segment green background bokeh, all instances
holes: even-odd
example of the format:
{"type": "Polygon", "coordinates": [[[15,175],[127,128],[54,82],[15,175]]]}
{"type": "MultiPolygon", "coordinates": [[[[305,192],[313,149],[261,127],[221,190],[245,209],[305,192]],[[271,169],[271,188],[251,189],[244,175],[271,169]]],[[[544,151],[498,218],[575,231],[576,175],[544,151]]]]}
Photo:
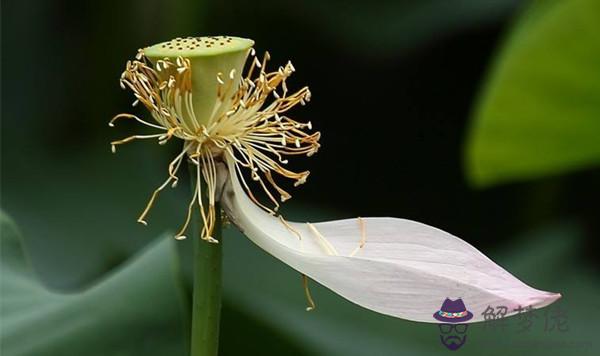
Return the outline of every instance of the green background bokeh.
{"type": "MultiPolygon", "coordinates": [[[[292,59],[297,71],[290,81],[291,89],[309,85],[314,96],[309,105],[293,111],[298,120],[310,120],[323,134],[321,152],[308,160],[297,160],[292,164],[312,170],[309,181],[282,210],[292,220],[326,220],[352,216],[396,216],[421,221],[460,236],[531,286],[564,294],[562,301],[537,313],[531,332],[519,332],[519,318],[508,319],[506,329],[471,324],[467,343],[458,353],[478,355],[596,355],[600,302],[598,201],[600,197],[599,145],[600,141],[600,13],[597,0],[519,2],[508,0],[472,1],[239,1],[37,1],[2,3],[2,258],[0,346],[3,355],[185,355],[187,340],[189,241],[176,242],[168,237],[183,218],[188,191],[185,185],[162,194],[145,227],[134,222],[152,190],[163,180],[167,164],[179,145],[158,146],[149,142],[132,143],[112,156],[108,142],[140,129],[126,123],[113,130],[106,124],[114,114],[130,110],[131,95],[118,88],[119,73],[138,48],[179,36],[213,34],[235,35],[255,39],[258,54],[269,49],[275,66],[292,59]],[[543,330],[561,310],[568,317],[568,332],[543,330]]],[[[307,313],[299,275],[253,245],[232,227],[225,232],[225,284],[221,354],[226,355],[425,355],[449,353],[440,343],[438,327],[390,318],[362,309],[312,283],[317,310],[307,313]]]]}

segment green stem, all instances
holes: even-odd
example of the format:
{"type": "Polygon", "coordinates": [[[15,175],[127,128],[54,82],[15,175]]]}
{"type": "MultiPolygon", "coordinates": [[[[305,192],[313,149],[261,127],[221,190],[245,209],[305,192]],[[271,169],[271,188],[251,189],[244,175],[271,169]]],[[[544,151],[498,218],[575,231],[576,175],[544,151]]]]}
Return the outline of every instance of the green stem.
{"type": "MultiPolygon", "coordinates": [[[[202,224],[201,218],[196,214],[198,221],[194,224],[195,228],[193,246],[194,256],[192,316],[191,341],[191,356],[216,356],[218,352],[222,281],[222,243],[220,207],[217,203],[216,209],[216,221],[213,236],[220,243],[210,243],[199,238],[202,224]]],[[[195,181],[195,166],[190,168],[192,182],[195,181]]],[[[202,182],[202,191],[206,191],[206,184],[202,182]]]]}

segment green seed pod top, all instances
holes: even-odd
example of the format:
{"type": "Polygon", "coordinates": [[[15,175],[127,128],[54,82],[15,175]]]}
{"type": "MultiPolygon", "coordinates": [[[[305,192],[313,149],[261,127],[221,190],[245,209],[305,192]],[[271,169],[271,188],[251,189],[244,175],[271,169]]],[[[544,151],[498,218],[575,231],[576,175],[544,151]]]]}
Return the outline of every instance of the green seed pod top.
{"type": "Polygon", "coordinates": [[[280,203],[291,198],[290,194],[276,183],[275,177],[280,176],[293,180],[295,186],[303,184],[309,175],[309,171],[296,172],[287,168],[288,156],[304,155],[311,156],[319,150],[320,132],[311,132],[313,124],[298,122],[289,116],[290,109],[299,104],[304,106],[312,97],[307,86],[293,92],[288,89],[287,80],[296,71],[291,62],[272,70],[267,70],[270,55],[267,51],[260,61],[252,48],[254,42],[247,39],[222,36],[179,38],[139,50],[135,58],[128,61],[119,81],[122,88],[131,90],[135,98],[132,105],[143,105],[149,112],[149,119],[127,113],[117,114],[109,123],[110,127],[119,119],[134,120],[159,132],[152,134],[135,135],[111,142],[113,153],[117,146],[138,139],[157,139],[159,144],[164,144],[174,138],[184,141],[180,153],[169,163],[167,180],[156,189],[138,220],[143,224],[160,191],[169,185],[174,186],[178,181],[177,172],[186,158],[195,166],[197,179],[195,191],[190,202],[185,222],[174,238],[184,239],[196,203],[200,209],[203,222],[202,239],[211,242],[217,242],[212,236],[218,212],[214,203],[218,200],[219,180],[224,176],[216,174],[224,167],[219,163],[226,161],[231,175],[240,174],[240,180],[244,180],[242,172],[246,168],[252,180],[258,182],[274,206],[272,209],[258,201],[244,181],[243,185],[252,201],[275,216],[280,203]],[[206,183],[206,190],[198,183],[202,177],[206,183]],[[201,196],[207,196],[210,204],[204,204],[201,196]],[[242,70],[246,61],[248,65],[242,75],[242,70]]]}
{"type": "Polygon", "coordinates": [[[170,41],[164,42],[150,46],[144,49],[145,55],[150,58],[162,59],[166,57],[175,58],[180,56],[185,58],[217,56],[235,53],[243,53],[254,45],[254,41],[249,39],[227,36],[210,36],[208,37],[195,37],[177,38],[170,41]]]}
{"type": "MultiPolygon", "coordinates": [[[[248,53],[255,42],[249,39],[226,36],[210,36],[206,37],[194,37],[178,38],[142,49],[145,56],[156,65],[157,61],[167,59],[174,63],[180,57],[190,60],[192,105],[196,123],[194,124],[207,126],[213,118],[221,113],[219,106],[225,109],[226,105],[219,105],[219,99],[228,99],[237,89],[248,53]],[[218,94],[218,85],[225,81],[224,91],[218,94]]],[[[190,120],[190,116],[186,115],[186,120],[190,120]]]]}

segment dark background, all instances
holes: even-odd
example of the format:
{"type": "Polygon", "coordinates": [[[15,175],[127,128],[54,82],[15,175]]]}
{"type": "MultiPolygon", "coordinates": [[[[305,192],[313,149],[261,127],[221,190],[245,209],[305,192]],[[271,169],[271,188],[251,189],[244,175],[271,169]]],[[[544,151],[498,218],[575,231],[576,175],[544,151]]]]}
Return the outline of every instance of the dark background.
{"type": "MultiPolygon", "coordinates": [[[[176,229],[183,216],[187,190],[183,187],[163,194],[146,228],[134,223],[150,192],[163,180],[164,168],[179,145],[159,147],[149,142],[138,142],[121,148],[116,156],[110,154],[109,141],[138,131],[135,125],[108,128],[107,123],[114,114],[130,111],[131,94],[120,90],[117,81],[126,61],[134,56],[138,48],[179,36],[223,34],[253,38],[258,55],[269,49],[274,66],[292,60],[297,71],[289,82],[291,87],[309,86],[313,94],[308,106],[296,108],[293,116],[322,132],[322,149],[313,158],[297,160],[292,165],[312,171],[308,183],[293,191],[294,198],[282,211],[298,219],[315,216],[322,219],[356,216],[395,216],[421,221],[458,235],[490,256],[507,256],[518,250],[521,256],[539,256],[541,246],[526,234],[546,226],[574,226],[579,237],[568,260],[586,266],[586,271],[598,275],[598,207],[600,171],[596,168],[482,189],[468,183],[463,158],[472,112],[490,68],[511,26],[527,4],[516,1],[420,1],[184,1],[3,1],[2,16],[2,208],[20,227],[33,264],[44,285],[61,293],[82,289],[119,266],[160,233],[176,229]]],[[[318,348],[276,323],[262,320],[239,306],[236,293],[225,296],[222,346],[224,355],[252,351],[313,354],[318,348]],[[234,340],[247,340],[244,347],[234,340]]],[[[445,351],[437,347],[434,331],[400,354],[445,351]]],[[[567,258],[554,260],[532,259],[547,266],[547,271],[560,271],[567,258]]],[[[290,305],[300,311],[303,307],[299,280],[288,281],[298,302],[290,305]]],[[[529,269],[517,267],[526,282],[534,281],[538,264],[533,262],[529,269]]],[[[535,287],[563,292],[559,282],[535,287]]],[[[349,343],[346,333],[323,343],[349,343]]],[[[383,341],[369,346],[387,355],[383,341]]],[[[335,301],[328,291],[320,289],[316,292],[335,301]]],[[[321,346],[322,354],[335,354],[334,350],[321,346]]],[[[239,260],[225,262],[245,264],[243,250],[239,260]]],[[[269,273],[256,277],[269,284],[269,273]]],[[[273,268],[288,269],[273,261],[273,268]]],[[[315,311],[329,316],[326,308],[315,311]]],[[[385,317],[385,325],[397,325],[385,317]]],[[[431,330],[419,326],[422,335],[431,330]]]]}

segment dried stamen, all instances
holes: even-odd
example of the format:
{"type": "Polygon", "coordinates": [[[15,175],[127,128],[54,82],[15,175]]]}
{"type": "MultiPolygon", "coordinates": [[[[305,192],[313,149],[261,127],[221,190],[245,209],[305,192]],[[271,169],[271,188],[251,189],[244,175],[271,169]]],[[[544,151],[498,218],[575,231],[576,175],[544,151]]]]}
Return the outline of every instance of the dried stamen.
{"type": "Polygon", "coordinates": [[[294,155],[311,155],[318,151],[320,132],[306,133],[313,128],[311,123],[299,123],[284,114],[294,106],[310,101],[310,91],[305,87],[294,93],[289,93],[286,80],[295,70],[290,62],[273,72],[265,72],[270,56],[267,52],[261,61],[254,57],[254,50],[250,49],[250,66],[245,77],[236,79],[237,73],[235,67],[218,73],[214,76],[216,95],[216,101],[208,118],[197,118],[192,95],[192,61],[182,56],[160,58],[151,62],[145,55],[144,50],[140,50],[133,61],[128,62],[120,80],[121,87],[130,89],[134,95],[134,105],[140,103],[148,109],[155,123],[149,122],[131,114],[118,114],[109,122],[112,127],[117,119],[132,119],[148,127],[162,131],[156,134],[134,135],[111,143],[113,152],[118,145],[138,139],[158,139],[159,144],[166,144],[173,136],[184,140],[184,148],[169,165],[167,179],[153,193],[146,207],[138,219],[140,223],[146,224],[145,219],[159,194],[169,183],[174,187],[178,181],[177,172],[185,156],[196,166],[196,187],[188,208],[186,219],[176,238],[182,239],[191,219],[194,205],[198,206],[204,224],[201,235],[202,239],[211,242],[218,242],[212,236],[216,218],[217,163],[225,159],[234,161],[236,171],[229,174],[238,174],[247,195],[258,205],[275,216],[279,203],[290,199],[291,195],[276,183],[272,173],[294,180],[294,186],[303,184],[309,175],[308,171],[294,172],[283,167],[289,161],[284,157],[294,155]],[[254,195],[245,180],[242,168],[249,169],[251,179],[257,182],[273,205],[272,209],[261,203],[254,195]],[[206,190],[201,187],[201,178],[205,183],[206,190]]]}
{"type": "Polygon", "coordinates": [[[308,282],[308,278],[306,275],[302,274],[302,279],[303,287],[308,304],[306,311],[311,311],[315,309],[316,308],[316,304],[315,304],[310,292],[308,282]]]}
{"type": "Polygon", "coordinates": [[[317,242],[322,249],[329,255],[332,255],[337,256],[338,254],[336,250],[330,242],[318,231],[314,225],[310,223],[306,223],[309,228],[314,234],[316,237],[317,242]]]}
{"type": "Polygon", "coordinates": [[[352,257],[363,248],[366,242],[366,234],[364,220],[358,216],[358,220],[361,237],[359,242],[359,246],[356,247],[349,256],[352,257]]]}

